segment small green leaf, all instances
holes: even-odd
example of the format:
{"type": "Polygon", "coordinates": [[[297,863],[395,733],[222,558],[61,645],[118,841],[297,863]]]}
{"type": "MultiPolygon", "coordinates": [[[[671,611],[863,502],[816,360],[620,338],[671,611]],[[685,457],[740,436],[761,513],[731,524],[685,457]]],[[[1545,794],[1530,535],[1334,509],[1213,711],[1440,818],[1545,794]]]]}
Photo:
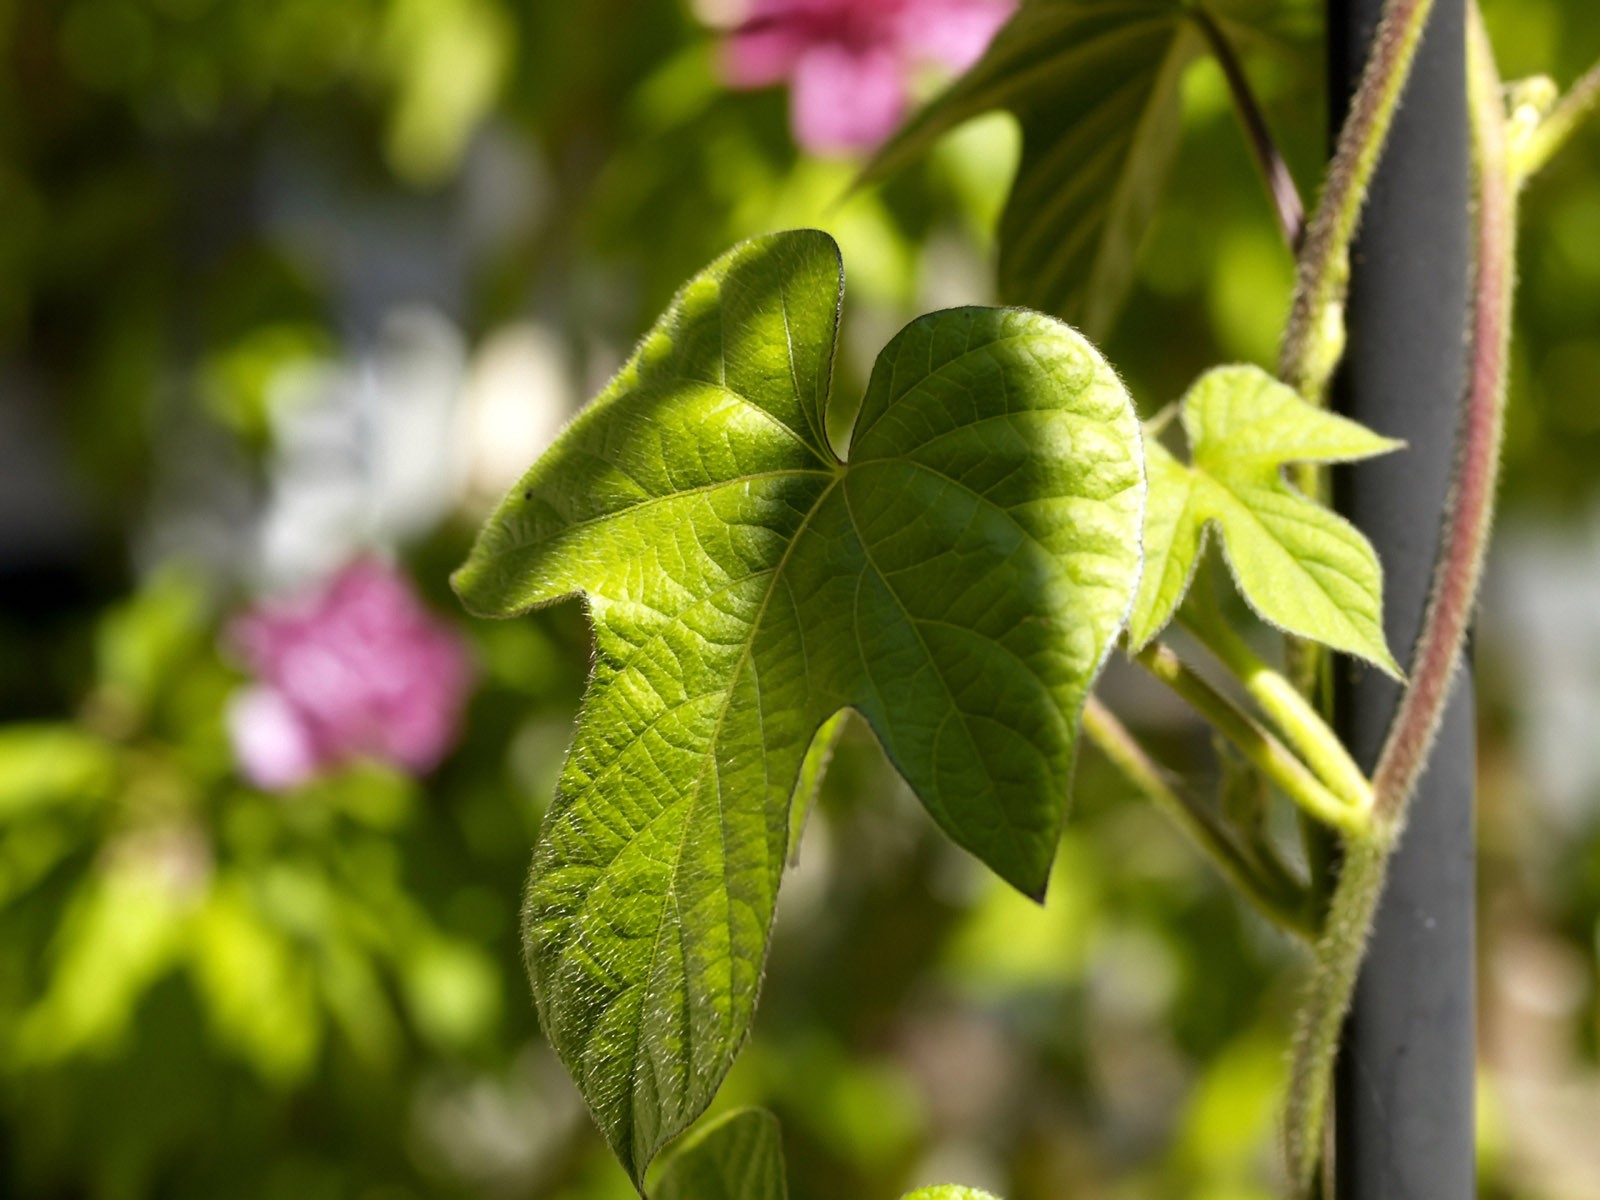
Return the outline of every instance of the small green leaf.
{"type": "Polygon", "coordinates": [[[769,1111],[751,1108],[734,1111],[691,1136],[667,1157],[659,1183],[653,1190],[655,1200],[787,1200],[787,1189],[779,1123],[769,1111]]]}
{"type": "Polygon", "coordinates": [[[526,911],[527,957],[543,1024],[636,1183],[656,1151],[703,1112],[750,1025],[790,831],[791,805],[819,729],[844,707],[863,713],[894,764],[944,831],[1025,893],[1042,894],[1060,833],[1080,707],[1132,605],[1143,500],[1141,434],[1120,381],[1085,339],[1049,317],[1017,310],[955,309],[914,320],[880,354],[854,427],[848,465],[835,457],[823,430],[843,279],[836,246],[825,234],[802,230],[743,243],[691,280],[618,376],[530,470],[488,522],[454,586],[475,613],[508,616],[582,591],[595,628],[595,666],[572,748],[535,854],[526,911]]]}
{"type": "Polygon", "coordinates": [[[1137,255],[1175,156],[1181,124],[1180,82],[1185,69],[1206,48],[1203,37],[1178,0],[1028,0],[995,38],[981,61],[907,124],[868,168],[866,178],[881,178],[899,169],[951,128],[997,107],[1014,112],[1023,129],[1022,157],[999,230],[999,293],[1002,299],[1055,313],[1096,338],[1108,332],[1133,280],[1137,255]]]}
{"type": "Polygon", "coordinates": [[[1348,522],[1295,490],[1282,476],[1285,464],[1349,462],[1391,452],[1403,444],[1309,404],[1258,367],[1234,366],[1212,369],[1193,386],[1182,402],[1182,422],[1191,446],[1192,465],[1185,466],[1152,439],[1146,448],[1149,495],[1144,534],[1146,564],[1128,633],[1133,649],[1142,648],[1162,630],[1185,595],[1213,522],[1221,533],[1225,555],[1242,596],[1264,620],[1293,634],[1366,659],[1397,678],[1401,672],[1388,651],[1382,628],[1382,573],[1369,541],[1348,522]]]}
{"type": "Polygon", "coordinates": [[[991,1193],[977,1189],[956,1185],[940,1185],[920,1189],[905,1196],[902,1200],[1000,1200],[991,1193]]]}

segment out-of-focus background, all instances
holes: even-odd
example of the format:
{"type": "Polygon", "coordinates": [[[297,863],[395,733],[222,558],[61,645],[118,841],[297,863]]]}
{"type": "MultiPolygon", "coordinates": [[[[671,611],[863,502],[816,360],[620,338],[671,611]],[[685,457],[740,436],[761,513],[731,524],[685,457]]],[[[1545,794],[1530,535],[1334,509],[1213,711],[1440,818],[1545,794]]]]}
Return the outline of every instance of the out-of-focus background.
{"type": "MultiPolygon", "coordinates": [[[[917,311],[993,299],[993,229],[1019,149],[1009,117],[982,118],[883,187],[850,192],[874,114],[806,112],[799,79],[754,88],[762,63],[734,63],[726,31],[751,11],[737,0],[12,0],[0,21],[0,1196],[99,1200],[509,1198],[599,1200],[631,1194],[538,1031],[518,957],[517,906],[530,846],[549,801],[586,672],[587,632],[577,604],[498,624],[466,619],[445,583],[491,504],[612,370],[681,280],[739,237],[802,224],[830,229],[843,246],[849,278],[839,390],[858,389],[877,347],[917,311]]],[[[1099,1197],[1253,1200],[1274,1194],[1278,1105],[1299,955],[1233,898],[1185,842],[1088,757],[1048,905],[1025,903],[940,839],[859,729],[847,736],[784,892],[757,1030],[718,1103],[765,1103],[781,1116],[796,1200],[892,1197],[914,1184],[956,1179],[1021,1200],[1099,1197]]],[[[1482,730],[1482,1130],[1485,1197],[1588,1200],[1600,1194],[1600,150],[1592,130],[1528,194],[1506,501],[1478,643],[1482,730]]],[[[1206,62],[1186,76],[1184,149],[1108,351],[1150,412],[1217,360],[1271,361],[1291,272],[1217,70],[1206,62]]],[[[1573,78],[1600,54],[1600,7],[1587,0],[1487,0],[1506,74],[1573,78]]],[[[1314,20],[1249,59],[1252,76],[1304,188],[1313,186],[1325,134],[1314,20]]],[[[1207,740],[1162,700],[1115,676],[1108,695],[1175,760],[1210,769],[1207,740]]],[[[933,54],[886,85],[925,98],[949,72],[933,54]]]]}

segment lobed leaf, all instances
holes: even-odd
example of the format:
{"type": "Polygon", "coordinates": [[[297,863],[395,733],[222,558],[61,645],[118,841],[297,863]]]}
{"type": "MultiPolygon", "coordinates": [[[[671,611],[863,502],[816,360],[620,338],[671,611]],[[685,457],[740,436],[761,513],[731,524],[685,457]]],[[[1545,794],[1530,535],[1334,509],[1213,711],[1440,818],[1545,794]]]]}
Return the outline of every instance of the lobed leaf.
{"type": "Polygon", "coordinates": [[[1146,563],[1128,632],[1133,649],[1143,648],[1166,625],[1184,597],[1203,550],[1208,528],[1217,526],[1239,591],[1260,617],[1289,632],[1365,659],[1398,678],[1400,673],[1382,634],[1382,570],[1370,543],[1352,524],[1295,490],[1282,475],[1286,464],[1348,462],[1390,452],[1403,444],[1307,403],[1294,391],[1255,366],[1217,367],[1200,378],[1182,400],[1182,422],[1190,443],[1192,463],[1185,466],[1153,439],[1145,446],[1149,492],[1144,533],[1146,563]]]}
{"type": "Polygon", "coordinates": [[[820,774],[817,733],[843,708],[858,710],[939,826],[1023,892],[1042,894],[1059,835],[1081,705],[1125,619],[1137,583],[1144,486],[1140,430],[1120,381],[1085,339],[1053,319],[1023,310],[955,309],[914,320],[879,355],[855,424],[847,464],[834,455],[823,430],[843,279],[836,246],[825,234],[802,230],[744,242],[690,281],[616,378],[531,469],[488,522],[454,586],[473,612],[505,617],[582,592],[595,629],[595,664],[576,735],[534,856],[525,920],[527,957],[542,1023],[636,1184],[656,1151],[703,1112],[749,1028],[790,832],[791,800],[820,774]]]}
{"type": "Polygon", "coordinates": [[[787,1200],[787,1188],[779,1125],[775,1117],[764,1109],[740,1109],[716,1121],[673,1150],[653,1191],[654,1200],[787,1200]]]}

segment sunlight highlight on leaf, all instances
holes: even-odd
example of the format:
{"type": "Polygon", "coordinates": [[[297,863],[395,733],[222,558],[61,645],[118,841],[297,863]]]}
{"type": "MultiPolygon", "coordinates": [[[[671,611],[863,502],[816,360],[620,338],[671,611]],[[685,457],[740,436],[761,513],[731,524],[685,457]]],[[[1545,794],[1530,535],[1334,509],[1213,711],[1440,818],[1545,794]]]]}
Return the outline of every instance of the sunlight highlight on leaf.
{"type": "Polygon", "coordinates": [[[1017,310],[958,308],[914,320],[880,354],[853,430],[848,463],[835,456],[823,431],[843,278],[836,246],[825,234],[803,230],[744,242],[693,279],[616,378],[531,469],[490,520],[454,585],[473,612],[505,617],[582,592],[593,620],[597,658],[575,740],[535,857],[526,912],[528,960],[544,1026],[636,1182],[657,1150],[702,1113],[747,1032],[760,982],[794,797],[815,733],[842,708],[862,712],[898,770],[942,829],[1024,893],[1042,895],[1062,825],[1080,707],[1130,609],[1138,574],[1144,486],[1140,430],[1120,381],[1085,339],[1050,317],[1017,310]]]}

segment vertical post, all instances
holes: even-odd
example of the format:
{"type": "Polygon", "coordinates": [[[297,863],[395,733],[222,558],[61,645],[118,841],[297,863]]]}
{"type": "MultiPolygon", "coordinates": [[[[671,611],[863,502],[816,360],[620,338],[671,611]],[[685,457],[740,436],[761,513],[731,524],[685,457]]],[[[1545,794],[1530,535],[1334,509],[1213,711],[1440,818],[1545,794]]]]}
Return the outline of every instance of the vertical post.
{"type": "MultiPolygon", "coordinates": [[[[1391,644],[1403,662],[1415,641],[1425,608],[1452,471],[1464,375],[1469,255],[1469,145],[1465,97],[1464,0],[1437,0],[1371,191],[1354,252],[1348,312],[1348,354],[1334,389],[1339,410],[1386,434],[1406,440],[1408,450],[1334,473],[1334,503],[1373,540],[1386,570],[1385,626],[1391,644]]],[[[1391,872],[1344,1036],[1336,1074],[1334,1168],[1338,1200],[1466,1200],[1474,1195],[1474,738],[1472,677],[1462,670],[1391,872]]],[[[1334,689],[1335,723],[1363,767],[1371,770],[1395,705],[1398,688],[1378,673],[1339,661],[1334,689]]],[[[1341,120],[1373,36],[1382,0],[1329,0],[1329,75],[1334,121],[1341,120]]]]}

